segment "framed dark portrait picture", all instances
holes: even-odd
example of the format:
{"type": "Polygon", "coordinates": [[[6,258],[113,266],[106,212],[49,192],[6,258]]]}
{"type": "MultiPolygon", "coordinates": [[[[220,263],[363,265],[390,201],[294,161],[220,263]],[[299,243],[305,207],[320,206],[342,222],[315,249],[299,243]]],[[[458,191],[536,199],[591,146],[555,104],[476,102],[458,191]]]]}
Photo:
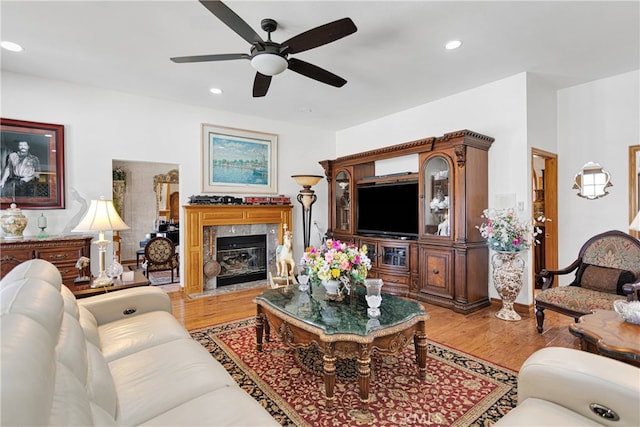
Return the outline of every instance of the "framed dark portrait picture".
{"type": "Polygon", "coordinates": [[[64,125],[33,122],[0,118],[0,206],[3,210],[9,207],[11,203],[16,203],[20,209],[61,209],[65,208],[64,185],[64,125]]]}
{"type": "Polygon", "coordinates": [[[277,135],[273,134],[202,124],[202,192],[230,193],[277,193],[277,135]]]}

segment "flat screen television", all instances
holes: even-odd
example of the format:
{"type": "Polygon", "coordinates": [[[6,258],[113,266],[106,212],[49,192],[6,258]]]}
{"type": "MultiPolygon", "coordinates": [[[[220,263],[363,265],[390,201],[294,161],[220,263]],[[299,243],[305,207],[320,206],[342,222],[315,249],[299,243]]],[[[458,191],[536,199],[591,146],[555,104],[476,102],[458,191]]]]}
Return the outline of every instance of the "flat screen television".
{"type": "Polygon", "coordinates": [[[358,234],[369,235],[379,235],[383,236],[417,238],[419,230],[418,221],[419,213],[418,182],[401,182],[357,187],[356,230],[358,234]]]}

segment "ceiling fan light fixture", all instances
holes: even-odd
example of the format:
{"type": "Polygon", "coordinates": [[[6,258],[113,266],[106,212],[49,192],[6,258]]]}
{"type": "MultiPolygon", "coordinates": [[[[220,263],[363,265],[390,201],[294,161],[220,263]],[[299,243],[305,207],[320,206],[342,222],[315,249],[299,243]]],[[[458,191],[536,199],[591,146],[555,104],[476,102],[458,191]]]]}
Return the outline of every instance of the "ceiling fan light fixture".
{"type": "Polygon", "coordinates": [[[288,63],[286,59],[279,55],[270,53],[256,54],[251,60],[251,65],[260,73],[267,76],[273,76],[281,73],[287,69],[288,63]]]}

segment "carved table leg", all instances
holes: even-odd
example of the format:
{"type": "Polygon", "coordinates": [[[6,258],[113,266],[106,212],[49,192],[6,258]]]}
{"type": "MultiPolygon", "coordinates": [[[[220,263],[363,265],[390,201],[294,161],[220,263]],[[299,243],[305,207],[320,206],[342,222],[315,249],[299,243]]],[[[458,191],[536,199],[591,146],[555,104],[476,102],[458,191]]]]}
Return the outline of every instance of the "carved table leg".
{"type": "Polygon", "coordinates": [[[361,403],[361,409],[364,411],[368,411],[369,407],[369,396],[370,374],[370,361],[371,363],[370,352],[368,346],[364,344],[361,344],[359,354],[357,360],[357,369],[359,388],[359,395],[361,403]]]}
{"type": "Polygon", "coordinates": [[[265,321],[264,316],[261,312],[260,306],[258,304],[257,308],[256,321],[256,348],[258,352],[262,352],[263,346],[263,333],[265,321]]]}
{"type": "Polygon", "coordinates": [[[336,358],[334,354],[334,343],[326,343],[323,359],[323,365],[324,377],[326,400],[326,408],[331,410],[334,406],[335,396],[334,397],[335,375],[335,364],[336,358]]]}
{"type": "Polygon", "coordinates": [[[426,326],[425,322],[420,322],[418,325],[418,329],[414,336],[414,341],[416,356],[416,361],[418,365],[419,372],[419,376],[420,380],[426,380],[427,376],[427,370],[426,365],[428,350],[426,331],[426,326]]]}

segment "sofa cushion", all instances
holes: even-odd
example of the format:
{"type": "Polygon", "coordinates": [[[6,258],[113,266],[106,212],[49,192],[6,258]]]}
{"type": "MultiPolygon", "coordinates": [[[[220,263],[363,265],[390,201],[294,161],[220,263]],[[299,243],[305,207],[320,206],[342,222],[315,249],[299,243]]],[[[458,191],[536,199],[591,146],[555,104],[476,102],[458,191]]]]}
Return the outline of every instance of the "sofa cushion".
{"type": "Polygon", "coordinates": [[[176,340],[149,348],[115,360],[109,363],[110,368],[118,394],[118,407],[117,422],[122,425],[136,425],[150,420],[164,413],[214,390],[237,387],[236,383],[220,363],[212,363],[212,357],[201,345],[191,338],[176,340]]]}
{"type": "Polygon", "coordinates": [[[111,322],[97,327],[101,344],[101,351],[108,363],[109,362],[121,357],[161,344],[178,339],[191,338],[188,333],[172,314],[162,311],[155,311],[111,322]]]}
{"type": "Polygon", "coordinates": [[[588,289],[621,295],[625,295],[622,288],[625,283],[632,283],[636,280],[634,273],[630,271],[599,266],[586,263],[582,263],[577,272],[574,284],[582,287],[588,289]]]}

